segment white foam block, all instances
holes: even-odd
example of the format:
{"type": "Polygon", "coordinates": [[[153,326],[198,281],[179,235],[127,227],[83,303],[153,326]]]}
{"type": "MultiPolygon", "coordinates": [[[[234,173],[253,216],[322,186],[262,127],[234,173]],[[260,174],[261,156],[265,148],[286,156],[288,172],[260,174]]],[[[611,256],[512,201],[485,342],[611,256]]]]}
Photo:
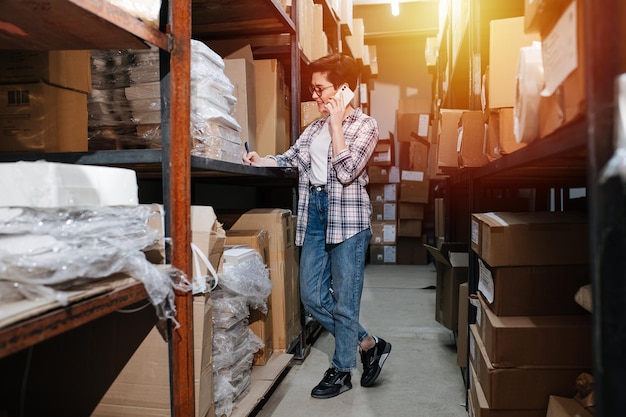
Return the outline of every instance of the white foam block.
{"type": "Polygon", "coordinates": [[[99,206],[138,205],[138,190],[136,174],[133,170],[120,168],[58,163],[42,161],[31,162],[21,161],[12,163],[0,163],[0,207],[30,207],[45,208],[99,206]]]}

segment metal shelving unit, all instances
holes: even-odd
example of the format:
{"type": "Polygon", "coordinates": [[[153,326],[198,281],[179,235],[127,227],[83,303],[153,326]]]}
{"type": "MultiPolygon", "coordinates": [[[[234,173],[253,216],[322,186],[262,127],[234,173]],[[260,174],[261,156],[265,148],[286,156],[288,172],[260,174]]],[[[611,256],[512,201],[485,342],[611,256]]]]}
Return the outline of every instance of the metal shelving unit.
{"type": "MultiPolygon", "coordinates": [[[[479,168],[463,169],[450,175],[442,192],[468,217],[466,221],[449,232],[448,241],[469,241],[469,215],[473,211],[487,211],[493,209],[484,200],[485,195],[493,190],[503,192],[525,188],[535,189],[545,201],[550,189],[565,190],[578,187],[586,188],[590,246],[589,259],[593,297],[593,370],[596,402],[595,415],[599,417],[615,417],[623,415],[621,382],[626,376],[626,330],[623,325],[626,320],[626,259],[626,201],[624,184],[616,177],[602,184],[599,179],[601,171],[614,151],[614,79],[626,69],[623,45],[626,38],[622,28],[624,7],[619,0],[582,1],[585,60],[581,64],[585,74],[586,110],[584,116],[563,127],[549,136],[479,168]]],[[[507,5],[491,0],[471,0],[472,21],[469,27],[470,41],[470,57],[482,57],[471,62],[468,77],[473,83],[484,70],[485,61],[483,52],[487,45],[484,31],[489,19],[523,15],[517,1],[507,5]]],[[[470,255],[469,293],[477,292],[478,276],[476,255],[470,255]]],[[[460,101],[475,107],[481,102],[469,89],[469,97],[460,101]]],[[[454,101],[445,104],[455,108],[454,101]]]]}

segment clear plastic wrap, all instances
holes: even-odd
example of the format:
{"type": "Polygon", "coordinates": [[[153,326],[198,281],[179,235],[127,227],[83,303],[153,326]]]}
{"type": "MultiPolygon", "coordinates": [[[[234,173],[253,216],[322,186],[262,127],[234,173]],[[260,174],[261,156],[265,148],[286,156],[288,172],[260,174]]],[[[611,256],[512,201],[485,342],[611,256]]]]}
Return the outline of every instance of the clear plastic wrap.
{"type": "Polygon", "coordinates": [[[246,296],[248,305],[252,308],[267,314],[267,300],[272,290],[273,284],[269,278],[269,272],[259,256],[255,256],[239,264],[224,263],[223,270],[220,282],[221,286],[235,293],[246,296]]]}
{"type": "Polygon", "coordinates": [[[246,319],[249,315],[249,309],[247,305],[247,297],[232,294],[225,291],[218,286],[211,294],[211,298],[213,302],[213,322],[214,328],[227,329],[231,327],[242,320],[246,319]]]}
{"type": "Polygon", "coordinates": [[[76,285],[94,281],[118,273],[126,273],[142,282],[159,318],[174,318],[176,313],[174,299],[173,286],[178,285],[185,290],[189,287],[186,278],[178,272],[167,271],[150,263],[141,250],[157,241],[160,233],[147,227],[147,218],[153,215],[149,206],[107,207],[83,209],[41,209],[19,208],[0,210],[0,280],[3,284],[0,301],[14,300],[22,297],[57,301],[63,305],[68,303],[67,295],[64,291],[76,285]],[[177,283],[173,283],[170,273],[178,277],[177,283]]]}
{"type": "Polygon", "coordinates": [[[236,349],[229,351],[218,351],[215,345],[213,347],[213,367],[214,371],[230,367],[247,355],[253,355],[264,346],[263,341],[251,331],[247,331],[247,336],[243,341],[236,349]]]}

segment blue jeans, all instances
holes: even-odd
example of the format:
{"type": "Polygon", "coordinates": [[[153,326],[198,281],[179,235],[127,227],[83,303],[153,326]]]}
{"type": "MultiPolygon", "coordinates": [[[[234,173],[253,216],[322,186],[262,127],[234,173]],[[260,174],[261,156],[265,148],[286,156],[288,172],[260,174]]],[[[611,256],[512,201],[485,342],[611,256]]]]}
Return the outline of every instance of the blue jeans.
{"type": "Polygon", "coordinates": [[[325,191],[311,191],[308,212],[308,224],[301,252],[300,267],[300,290],[302,303],[309,313],[330,333],[335,337],[335,350],[331,365],[340,371],[347,372],[356,368],[356,354],[359,343],[367,337],[367,331],[359,324],[360,305],[364,279],[365,257],[371,234],[369,229],[363,231],[339,244],[327,245],[325,240],[328,206],[328,198],[325,191]]]}

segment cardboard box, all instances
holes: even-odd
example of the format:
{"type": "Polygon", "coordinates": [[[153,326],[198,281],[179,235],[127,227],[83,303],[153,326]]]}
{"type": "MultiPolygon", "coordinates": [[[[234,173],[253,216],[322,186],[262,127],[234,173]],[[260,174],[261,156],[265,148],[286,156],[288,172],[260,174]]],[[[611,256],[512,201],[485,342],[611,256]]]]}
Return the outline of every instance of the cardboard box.
{"type": "Polygon", "coordinates": [[[469,259],[467,251],[467,244],[463,243],[447,243],[443,242],[440,248],[436,248],[425,244],[424,246],[435,260],[437,275],[435,310],[435,320],[440,323],[450,330],[457,331],[458,325],[459,285],[468,280],[468,267],[469,259]]]}
{"type": "Polygon", "coordinates": [[[493,109],[489,111],[489,119],[487,133],[487,142],[488,156],[493,159],[503,155],[512,153],[526,146],[526,143],[518,143],[514,134],[514,112],[513,108],[502,108],[498,109],[493,109]]]}
{"type": "Polygon", "coordinates": [[[420,203],[425,204],[429,202],[430,187],[430,183],[428,179],[425,179],[424,172],[410,171],[403,170],[401,175],[400,190],[400,202],[420,203]]]}
{"type": "Polygon", "coordinates": [[[571,2],[571,0],[525,0],[524,9],[524,28],[526,33],[537,33],[544,34],[552,28],[565,9],[571,2]]]}
{"type": "Polygon", "coordinates": [[[546,417],[593,417],[593,414],[586,410],[578,401],[573,398],[562,397],[551,395],[549,399],[548,408],[546,417]]]}
{"type": "Polygon", "coordinates": [[[462,113],[460,121],[460,128],[459,139],[460,143],[459,160],[460,167],[480,167],[490,162],[485,153],[485,125],[482,111],[467,111],[462,113]]]}
{"type": "Polygon", "coordinates": [[[428,265],[428,260],[427,251],[424,246],[426,235],[418,238],[410,237],[398,237],[396,245],[396,260],[397,264],[408,265],[428,265]]]}
{"type": "Polygon", "coordinates": [[[457,351],[457,365],[462,368],[468,367],[468,343],[467,345],[468,337],[468,316],[470,303],[469,302],[468,282],[464,282],[459,285],[458,300],[459,304],[458,311],[458,322],[457,351]]]}
{"type": "Polygon", "coordinates": [[[395,221],[384,221],[380,222],[376,221],[372,221],[372,237],[370,241],[370,245],[395,245],[396,241],[397,233],[397,225],[395,221]]]}
{"type": "Polygon", "coordinates": [[[401,98],[398,103],[398,113],[404,114],[408,113],[417,114],[431,114],[432,105],[432,101],[430,99],[413,97],[409,97],[405,98],[401,98]]]}
{"type": "Polygon", "coordinates": [[[273,339],[273,351],[283,352],[287,351],[292,343],[300,336],[301,328],[299,283],[297,270],[298,266],[294,241],[295,228],[294,221],[290,210],[280,209],[252,209],[241,216],[233,225],[231,230],[267,229],[269,238],[269,262],[267,263],[273,285],[271,296],[271,315],[273,339]]]}
{"type": "Polygon", "coordinates": [[[560,265],[505,267],[491,267],[479,258],[479,277],[478,290],[483,296],[489,305],[490,309],[498,316],[522,316],[582,314],[586,311],[576,303],[574,297],[579,288],[590,281],[589,268],[585,265],[560,265]]]}
{"type": "Polygon", "coordinates": [[[441,109],[439,119],[439,131],[437,159],[437,166],[442,169],[447,168],[459,168],[458,153],[460,149],[459,142],[459,123],[461,116],[465,110],[441,109]]]}
{"type": "Polygon", "coordinates": [[[546,85],[545,92],[548,94],[552,93],[552,97],[542,97],[540,108],[540,137],[544,137],[561,127],[583,116],[586,110],[585,61],[583,18],[584,14],[582,1],[570,1],[566,9],[559,17],[558,21],[542,39],[542,52],[546,85]]]}
{"type": "Polygon", "coordinates": [[[257,124],[256,111],[256,95],[255,72],[255,66],[253,62],[245,58],[228,58],[223,60],[225,65],[224,73],[234,86],[234,95],[237,100],[234,116],[241,127],[240,137],[242,143],[248,142],[250,150],[258,150],[256,142],[256,128],[257,124]]]}
{"type": "MultiPolygon", "coordinates": [[[[257,336],[263,341],[264,345],[260,350],[255,353],[253,360],[253,365],[264,365],[269,361],[273,348],[272,316],[270,312],[272,308],[271,297],[267,299],[268,310],[268,314],[263,313],[257,309],[251,309],[249,319],[249,327],[253,332],[257,336]]],[[[244,245],[254,249],[258,252],[263,262],[267,265],[269,258],[269,235],[266,229],[256,230],[235,230],[231,229],[226,232],[225,246],[231,246],[244,245]]]]}
{"type": "Polygon", "coordinates": [[[92,89],[90,51],[86,50],[46,51],[27,51],[7,50],[0,52],[0,84],[20,84],[44,82],[57,87],[76,90],[83,93],[90,93],[92,89]]]}
{"type": "MultiPolygon", "coordinates": [[[[156,327],[154,327],[110,387],[92,414],[93,417],[104,417],[171,416],[168,345],[156,327]]],[[[196,416],[207,417],[214,416],[213,358],[212,351],[212,305],[209,294],[193,296],[193,352],[195,400],[196,416]]]]}
{"type": "MultiPolygon", "coordinates": [[[[220,268],[220,264],[224,249],[224,243],[226,238],[226,234],[221,224],[217,220],[213,207],[209,206],[192,205],[190,210],[191,220],[190,219],[192,241],[204,254],[209,260],[211,264],[217,272],[220,268]]],[[[200,273],[204,275],[209,275],[208,268],[201,264],[200,273]]]]}
{"type": "Polygon", "coordinates": [[[471,247],[480,257],[492,267],[501,266],[529,266],[567,264],[587,264],[589,256],[588,247],[588,227],[586,218],[584,214],[575,212],[491,212],[487,213],[473,213],[471,223],[471,247]]]}
{"type": "Polygon", "coordinates": [[[587,369],[592,368],[592,345],[591,316],[587,313],[578,315],[532,316],[498,316],[490,310],[483,297],[479,295],[481,309],[477,312],[476,324],[491,364],[495,367],[555,367],[587,369]]]}
{"type": "Polygon", "coordinates": [[[429,163],[429,155],[430,143],[425,140],[423,141],[411,141],[409,144],[409,161],[408,170],[415,171],[424,172],[428,171],[429,163]]]}
{"type": "Polygon", "coordinates": [[[399,183],[400,181],[400,171],[397,166],[385,167],[381,166],[369,165],[367,169],[370,184],[376,184],[399,183]]]}
{"type": "Polygon", "coordinates": [[[396,184],[370,184],[369,187],[370,200],[373,202],[392,202],[397,201],[398,188],[396,184]]]}
{"type": "Polygon", "coordinates": [[[383,166],[390,166],[394,165],[394,152],[393,143],[388,140],[386,141],[379,141],[370,160],[368,165],[383,166]]]}
{"type": "Polygon", "coordinates": [[[396,213],[397,211],[397,203],[372,202],[372,221],[380,222],[383,221],[395,221],[397,217],[396,213]]]}
{"type": "Polygon", "coordinates": [[[422,220],[416,219],[398,219],[397,233],[398,237],[422,237],[422,220]]]}
{"type": "Polygon", "coordinates": [[[424,219],[425,204],[418,203],[398,202],[398,219],[424,219]]]}
{"type": "Polygon", "coordinates": [[[477,378],[481,386],[490,409],[510,410],[515,409],[534,410],[547,409],[550,395],[567,396],[572,397],[575,393],[575,381],[579,374],[589,370],[578,368],[535,368],[531,367],[501,368],[494,367],[491,363],[475,325],[470,325],[470,362],[475,369],[477,378]]]}
{"type": "Polygon", "coordinates": [[[263,60],[254,60],[256,95],[256,117],[257,121],[256,132],[256,150],[260,156],[281,154],[287,150],[291,144],[289,120],[289,94],[287,89],[282,65],[276,59],[267,59],[263,60]]]}
{"type": "Polygon", "coordinates": [[[434,198],[435,234],[435,238],[445,238],[445,208],[444,206],[445,202],[443,198],[434,198]]]}
{"type": "Polygon", "coordinates": [[[532,410],[508,409],[504,410],[490,409],[484,392],[473,365],[470,364],[470,386],[468,400],[469,413],[470,417],[546,417],[546,409],[532,410]]]}
{"type": "Polygon", "coordinates": [[[540,41],[539,34],[526,34],[524,30],[524,16],[494,20],[490,20],[489,45],[489,63],[487,105],[489,109],[515,106],[516,81],[520,48],[531,45],[533,41],[540,41]]]}
{"type": "Polygon", "coordinates": [[[306,102],[301,102],[301,120],[300,122],[302,130],[314,121],[318,119],[323,116],[318,109],[317,102],[313,101],[308,101],[306,102]]]}
{"type": "Polygon", "coordinates": [[[88,128],[87,99],[86,94],[42,83],[26,84],[0,85],[0,152],[83,152],[88,150],[88,128]]]}
{"type": "Polygon", "coordinates": [[[382,246],[376,245],[370,245],[370,264],[396,264],[396,245],[386,245],[382,246]]]}

